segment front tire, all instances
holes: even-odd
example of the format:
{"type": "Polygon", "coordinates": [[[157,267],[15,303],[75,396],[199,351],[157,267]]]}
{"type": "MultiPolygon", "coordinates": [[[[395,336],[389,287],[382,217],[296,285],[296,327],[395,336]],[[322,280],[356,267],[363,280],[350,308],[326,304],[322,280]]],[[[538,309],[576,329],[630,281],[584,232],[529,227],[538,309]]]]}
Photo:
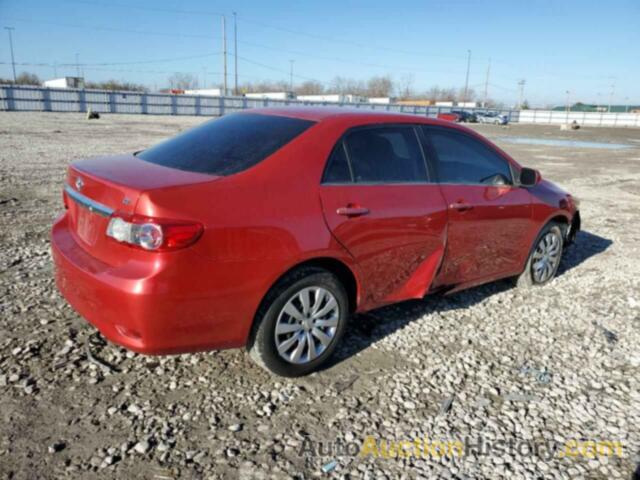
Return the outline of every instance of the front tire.
{"type": "Polygon", "coordinates": [[[555,276],[559,267],[563,250],[563,231],[559,224],[555,223],[548,223],[542,230],[535,241],[523,272],[516,280],[516,286],[523,288],[529,288],[535,286],[541,286],[550,282],[555,276]]]}
{"type": "Polygon", "coordinates": [[[290,272],[275,285],[266,296],[258,312],[248,348],[251,358],[264,369],[281,376],[294,377],[305,375],[314,371],[327,362],[336,349],[344,333],[349,315],[349,303],[345,288],[335,275],[323,269],[312,267],[303,267],[290,272]]]}

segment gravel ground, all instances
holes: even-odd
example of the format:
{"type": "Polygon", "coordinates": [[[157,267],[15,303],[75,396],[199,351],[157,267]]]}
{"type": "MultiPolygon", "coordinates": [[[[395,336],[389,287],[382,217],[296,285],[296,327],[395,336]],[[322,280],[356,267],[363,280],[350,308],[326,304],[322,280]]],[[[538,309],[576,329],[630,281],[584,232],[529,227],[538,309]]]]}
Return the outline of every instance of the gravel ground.
{"type": "Polygon", "coordinates": [[[630,478],[640,462],[640,350],[640,209],[640,130],[586,129],[570,133],[548,126],[475,126],[526,165],[541,169],[544,175],[582,198],[583,231],[563,259],[560,276],[547,286],[523,292],[503,281],[446,297],[431,297],[382,309],[354,319],[334,366],[303,379],[285,380],[267,375],[240,350],[167,357],[142,357],[101,341],[92,328],[67,306],[54,287],[47,231],[61,208],[61,187],[67,163],[91,155],[137,150],[197,123],[203,118],[111,115],[90,123],[78,114],[0,113],[0,121],[0,476],[4,478],[315,478],[630,478]],[[513,441],[563,445],[567,441],[619,441],[624,446],[622,456],[565,456],[502,448],[494,453],[466,451],[465,456],[409,455],[381,459],[357,454],[368,435],[380,443],[419,439],[492,443],[513,441]],[[561,138],[630,144],[631,148],[618,150],[553,147],[507,143],[508,137],[561,138]]]}

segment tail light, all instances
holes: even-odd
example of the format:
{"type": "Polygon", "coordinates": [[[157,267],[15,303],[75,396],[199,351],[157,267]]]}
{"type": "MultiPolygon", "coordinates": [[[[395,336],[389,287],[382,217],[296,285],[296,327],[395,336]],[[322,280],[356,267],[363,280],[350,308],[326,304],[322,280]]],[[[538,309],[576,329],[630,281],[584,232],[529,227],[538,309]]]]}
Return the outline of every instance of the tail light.
{"type": "Polygon", "coordinates": [[[150,251],[164,251],[181,249],[193,244],[198,240],[204,230],[200,223],[146,217],[135,215],[129,216],[116,213],[111,216],[107,229],[106,235],[119,242],[135,247],[150,251]]]}

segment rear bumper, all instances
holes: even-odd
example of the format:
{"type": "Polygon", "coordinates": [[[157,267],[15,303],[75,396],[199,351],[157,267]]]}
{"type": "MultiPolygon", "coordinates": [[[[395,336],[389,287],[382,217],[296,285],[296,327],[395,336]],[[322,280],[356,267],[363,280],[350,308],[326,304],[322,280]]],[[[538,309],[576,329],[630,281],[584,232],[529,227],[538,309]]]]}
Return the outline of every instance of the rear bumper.
{"type": "Polygon", "coordinates": [[[213,275],[213,265],[187,249],[174,253],[170,259],[159,255],[148,262],[130,262],[114,267],[91,256],[78,244],[68,227],[67,215],[63,215],[55,223],[51,232],[51,241],[57,287],[73,308],[99,330],[110,341],[134,351],[147,354],[168,354],[237,347],[244,345],[252,319],[251,302],[247,302],[247,293],[219,287],[225,280],[213,275]],[[238,302],[241,293],[245,303],[238,302]]]}

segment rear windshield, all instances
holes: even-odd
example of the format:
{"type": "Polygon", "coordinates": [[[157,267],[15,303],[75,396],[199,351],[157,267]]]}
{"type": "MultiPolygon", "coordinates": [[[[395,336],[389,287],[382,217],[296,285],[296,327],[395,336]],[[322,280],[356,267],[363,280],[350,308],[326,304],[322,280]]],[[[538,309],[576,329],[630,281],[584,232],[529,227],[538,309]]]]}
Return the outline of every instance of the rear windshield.
{"type": "Polygon", "coordinates": [[[137,154],[139,158],[149,162],[181,170],[225,176],[240,172],[253,166],[272,154],[313,125],[315,122],[293,118],[269,115],[240,113],[228,115],[216,120],[209,121],[137,154]]]}

